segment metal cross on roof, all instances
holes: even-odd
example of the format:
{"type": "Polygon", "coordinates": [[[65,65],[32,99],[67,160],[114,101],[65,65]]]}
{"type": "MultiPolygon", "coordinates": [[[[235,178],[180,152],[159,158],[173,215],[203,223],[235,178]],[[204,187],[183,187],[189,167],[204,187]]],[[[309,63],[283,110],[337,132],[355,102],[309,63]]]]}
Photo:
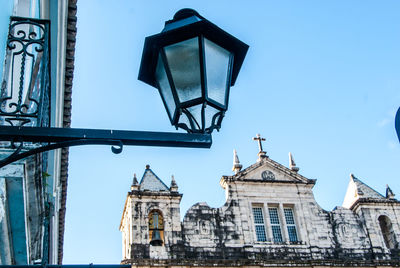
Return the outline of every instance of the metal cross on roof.
{"type": "Polygon", "coordinates": [[[263,151],[262,145],[262,141],[266,141],[266,139],[261,137],[260,134],[257,134],[256,137],[253,137],[253,140],[257,140],[258,142],[259,148],[259,152],[258,154],[260,158],[263,157],[267,156],[266,155],[266,153],[267,152],[263,151]]]}

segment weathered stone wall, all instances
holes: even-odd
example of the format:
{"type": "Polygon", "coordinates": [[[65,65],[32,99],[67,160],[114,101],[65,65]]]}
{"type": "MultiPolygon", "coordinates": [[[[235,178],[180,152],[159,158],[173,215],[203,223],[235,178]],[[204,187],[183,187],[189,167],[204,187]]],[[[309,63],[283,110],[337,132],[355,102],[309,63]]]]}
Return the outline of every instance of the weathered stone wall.
{"type": "MultiPolygon", "coordinates": [[[[183,223],[183,235],[185,245],[191,248],[190,252],[198,252],[197,256],[204,255],[217,258],[241,258],[296,259],[357,258],[362,259],[371,257],[371,246],[362,222],[357,215],[348,209],[338,208],[331,212],[327,212],[320,208],[314,199],[310,185],[274,185],[268,184],[260,185],[243,182],[239,183],[235,182],[235,186],[231,183],[228,189],[230,197],[225,205],[220,209],[211,208],[205,203],[199,203],[191,207],[186,214],[183,223]],[[291,206],[295,212],[299,241],[295,243],[289,242],[286,230],[286,224],[282,222],[282,231],[285,241],[281,243],[276,243],[272,241],[262,242],[257,242],[256,239],[251,208],[254,204],[266,208],[271,205],[279,207],[291,206]],[[234,195],[237,199],[230,199],[234,195]]],[[[271,230],[267,228],[267,236],[272,237],[271,230]]],[[[266,219],[268,220],[267,212],[265,212],[266,219]]]]}
{"type": "Polygon", "coordinates": [[[221,177],[221,185],[226,191],[226,204],[220,208],[211,208],[204,202],[193,205],[186,213],[181,224],[179,216],[179,198],[172,197],[170,193],[148,193],[144,196],[132,193],[128,197],[131,215],[126,214],[125,219],[129,219],[132,231],[132,243],[127,243],[132,253],[127,255],[123,262],[138,265],[144,265],[215,266],[314,266],[373,266],[377,265],[392,266],[400,265],[400,252],[398,248],[389,249],[385,246],[378,220],[379,215],[385,215],[390,218],[397,241],[400,241],[400,202],[383,198],[380,202],[361,203],[351,208],[337,207],[331,212],[323,210],[315,200],[312,189],[316,181],[304,177],[266,158],[234,176],[221,177]],[[154,208],[163,212],[165,223],[165,244],[161,246],[149,246],[147,214],[154,208]],[[267,241],[257,241],[253,211],[253,207],[261,208],[267,241]],[[277,242],[273,240],[272,223],[269,213],[269,208],[277,209],[283,241],[277,242]],[[298,241],[290,241],[288,226],[285,215],[285,209],[293,211],[298,241]]]}
{"type": "Polygon", "coordinates": [[[338,258],[359,258],[360,256],[366,258],[371,258],[371,246],[369,238],[365,228],[359,216],[352,211],[348,209],[341,207],[336,207],[330,214],[330,222],[333,234],[333,242],[332,246],[335,248],[335,252],[338,258]]]}
{"type": "Polygon", "coordinates": [[[390,202],[386,203],[379,202],[372,202],[365,199],[366,203],[362,202],[355,207],[353,209],[360,219],[361,219],[363,228],[367,231],[368,235],[372,248],[374,257],[380,259],[400,258],[399,241],[400,243],[400,207],[399,203],[390,202]],[[387,216],[391,220],[393,231],[395,235],[397,242],[397,248],[392,249],[388,249],[385,245],[380,225],[378,219],[381,215],[387,216]]]}
{"type": "Polygon", "coordinates": [[[123,241],[124,239],[123,249],[125,256],[129,258],[141,258],[146,257],[168,259],[168,253],[166,249],[174,245],[182,243],[180,215],[180,205],[181,195],[177,193],[160,193],[156,195],[149,195],[145,192],[132,191],[130,195],[128,195],[127,206],[125,210],[121,226],[121,230],[123,233],[123,241]],[[148,220],[149,213],[153,210],[158,210],[162,212],[164,223],[164,246],[149,246],[150,241],[148,220]]]}

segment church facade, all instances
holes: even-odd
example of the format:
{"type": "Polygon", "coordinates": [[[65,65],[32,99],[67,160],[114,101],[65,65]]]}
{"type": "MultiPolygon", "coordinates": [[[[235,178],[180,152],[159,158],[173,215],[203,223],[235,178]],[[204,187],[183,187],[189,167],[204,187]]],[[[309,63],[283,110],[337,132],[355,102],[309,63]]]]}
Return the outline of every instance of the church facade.
{"type": "Polygon", "coordinates": [[[226,204],[220,208],[211,208],[205,203],[197,203],[188,210],[181,223],[180,210],[180,203],[182,196],[178,191],[178,187],[173,177],[169,187],[147,166],[140,183],[135,176],[126,200],[120,226],[123,242],[123,264],[130,264],[135,267],[171,266],[188,267],[198,266],[203,267],[310,267],[323,266],[356,267],[400,267],[400,202],[394,198],[392,191],[387,186],[386,195],[382,195],[351,174],[349,184],[343,205],[331,211],[322,210],[314,198],[312,189],[316,182],[301,175],[290,154],[290,166],[286,167],[274,161],[267,156],[260,145],[259,160],[243,170],[235,151],[233,170],[235,174],[231,176],[222,176],[220,183],[226,193],[226,204]]]}

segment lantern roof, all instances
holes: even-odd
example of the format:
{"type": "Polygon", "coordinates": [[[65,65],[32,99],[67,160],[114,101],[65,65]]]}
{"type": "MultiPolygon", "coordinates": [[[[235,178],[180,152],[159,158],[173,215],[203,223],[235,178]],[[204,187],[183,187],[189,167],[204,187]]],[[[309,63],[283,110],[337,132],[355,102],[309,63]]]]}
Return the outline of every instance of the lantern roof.
{"type": "Polygon", "coordinates": [[[231,86],[234,85],[243,62],[249,46],[223,30],[200,15],[194,9],[182,9],[175,14],[172,20],[166,21],[165,26],[161,33],[146,37],[142,56],[138,79],[154,87],[157,87],[155,76],[155,71],[160,49],[166,46],[199,36],[202,36],[229,51],[233,54],[234,58],[232,71],[231,86]]]}

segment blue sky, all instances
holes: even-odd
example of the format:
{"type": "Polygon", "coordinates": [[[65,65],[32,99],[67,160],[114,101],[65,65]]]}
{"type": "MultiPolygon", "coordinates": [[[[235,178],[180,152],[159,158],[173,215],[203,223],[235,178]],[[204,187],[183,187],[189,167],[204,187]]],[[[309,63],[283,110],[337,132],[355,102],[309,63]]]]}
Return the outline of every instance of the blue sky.
{"type": "Polygon", "coordinates": [[[351,173],[383,194],[387,183],[400,196],[399,172],[400,146],[394,128],[394,115],[400,104],[400,1],[240,1],[230,0],[208,1],[132,1],[80,0],[78,4],[78,30],[74,79],[72,127],[162,131],[176,131],[170,124],[157,90],[137,80],[144,38],[160,32],[165,24],[179,9],[188,7],[196,9],[200,14],[249,45],[249,51],[235,85],[231,90],[229,107],[220,132],[214,132],[212,149],[125,147],[121,154],[115,156],[107,146],[91,146],[71,148],[70,159],[64,253],[64,263],[118,263],[121,259],[121,236],[118,229],[125,199],[135,173],[141,178],[147,163],[168,186],[173,174],[183,195],[181,206],[181,218],[190,206],[197,202],[206,201],[210,206],[219,207],[224,203],[224,191],[219,185],[220,176],[232,174],[232,152],[235,148],[244,167],[252,164],[257,160],[258,145],[252,139],[258,132],[267,139],[263,147],[272,159],[288,167],[288,152],[292,152],[302,175],[318,181],[313,190],[317,201],[324,209],[331,210],[342,203],[351,173]]]}

